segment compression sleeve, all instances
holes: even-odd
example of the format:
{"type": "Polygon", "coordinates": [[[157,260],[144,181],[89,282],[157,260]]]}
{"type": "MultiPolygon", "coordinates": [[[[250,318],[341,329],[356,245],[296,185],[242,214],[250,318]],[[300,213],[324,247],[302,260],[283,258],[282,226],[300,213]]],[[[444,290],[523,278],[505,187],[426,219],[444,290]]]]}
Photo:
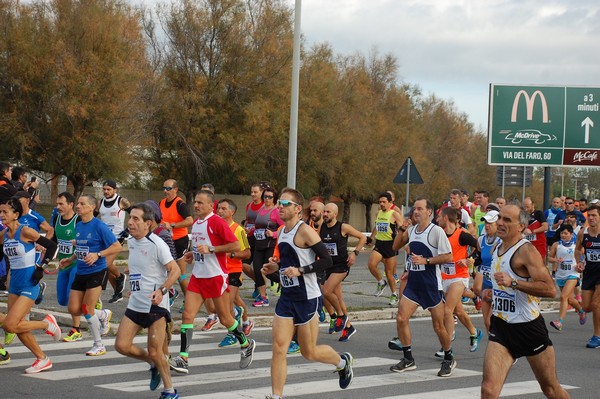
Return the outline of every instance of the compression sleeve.
{"type": "Polygon", "coordinates": [[[46,249],[44,257],[41,264],[46,264],[50,262],[56,256],[58,249],[57,243],[43,236],[40,236],[36,243],[40,245],[46,249]]]}
{"type": "Polygon", "coordinates": [[[323,271],[333,266],[332,259],[326,248],[325,244],[321,241],[310,247],[315,253],[317,257],[317,260],[311,264],[301,267],[302,273],[307,273],[323,271]]]}

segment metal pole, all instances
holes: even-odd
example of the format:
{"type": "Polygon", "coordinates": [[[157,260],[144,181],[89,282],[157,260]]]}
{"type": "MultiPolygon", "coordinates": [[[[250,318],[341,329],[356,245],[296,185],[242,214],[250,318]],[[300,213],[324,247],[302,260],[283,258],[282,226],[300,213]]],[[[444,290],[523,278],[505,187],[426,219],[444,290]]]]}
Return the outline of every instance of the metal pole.
{"type": "Polygon", "coordinates": [[[407,169],[406,188],[406,195],[405,204],[407,208],[407,210],[409,205],[410,181],[411,159],[409,156],[407,159],[407,169]]]}
{"type": "Polygon", "coordinates": [[[296,174],[297,152],[298,119],[299,85],[300,60],[301,18],[301,0],[295,0],[294,42],[293,45],[293,58],[292,81],[291,103],[290,120],[290,132],[288,158],[288,167],[287,186],[291,188],[296,188],[296,174]]]}
{"type": "Polygon", "coordinates": [[[502,191],[501,195],[504,199],[505,195],[505,165],[503,165],[502,168],[502,191]]]}
{"type": "Polygon", "coordinates": [[[525,165],[523,168],[523,178],[522,195],[522,202],[524,201],[525,197],[526,178],[527,172],[527,168],[525,165]]]}
{"type": "Polygon", "coordinates": [[[564,168],[561,168],[561,198],[564,194],[564,168]]]}
{"type": "Polygon", "coordinates": [[[552,199],[551,194],[552,196],[551,185],[551,168],[549,167],[545,167],[544,170],[544,188],[543,209],[548,209],[551,205],[552,199]]]}

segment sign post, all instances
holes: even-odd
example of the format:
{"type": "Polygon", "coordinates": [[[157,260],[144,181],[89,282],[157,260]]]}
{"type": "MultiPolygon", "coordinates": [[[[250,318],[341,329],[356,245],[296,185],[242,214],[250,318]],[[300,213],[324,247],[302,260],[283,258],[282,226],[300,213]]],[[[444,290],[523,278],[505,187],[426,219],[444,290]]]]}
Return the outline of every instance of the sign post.
{"type": "Polygon", "coordinates": [[[408,209],[409,204],[410,188],[410,183],[417,184],[423,184],[423,180],[420,175],[411,157],[409,156],[396,176],[393,181],[393,183],[398,184],[406,184],[407,186],[406,194],[405,205],[408,209]]]}

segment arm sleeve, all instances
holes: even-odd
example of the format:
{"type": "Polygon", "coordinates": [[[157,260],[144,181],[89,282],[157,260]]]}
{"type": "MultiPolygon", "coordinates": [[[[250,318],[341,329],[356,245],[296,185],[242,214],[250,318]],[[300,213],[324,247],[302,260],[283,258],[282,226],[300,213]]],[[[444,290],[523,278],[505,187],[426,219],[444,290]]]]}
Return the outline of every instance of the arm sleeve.
{"type": "Polygon", "coordinates": [[[329,254],[325,245],[322,241],[320,241],[313,246],[309,247],[314,251],[318,258],[316,261],[309,265],[302,267],[302,272],[307,273],[323,271],[331,267],[333,264],[331,256],[329,254]]]}
{"type": "Polygon", "coordinates": [[[177,211],[182,218],[185,219],[191,215],[187,206],[183,201],[179,201],[177,205],[177,211]]]}
{"type": "Polygon", "coordinates": [[[42,258],[42,264],[46,264],[50,262],[56,256],[58,248],[57,243],[45,237],[40,236],[36,243],[40,245],[46,249],[45,255],[43,260],[42,258]]]}
{"type": "Polygon", "coordinates": [[[462,246],[466,246],[477,247],[477,239],[470,234],[466,232],[462,231],[459,237],[459,244],[462,246]]]}

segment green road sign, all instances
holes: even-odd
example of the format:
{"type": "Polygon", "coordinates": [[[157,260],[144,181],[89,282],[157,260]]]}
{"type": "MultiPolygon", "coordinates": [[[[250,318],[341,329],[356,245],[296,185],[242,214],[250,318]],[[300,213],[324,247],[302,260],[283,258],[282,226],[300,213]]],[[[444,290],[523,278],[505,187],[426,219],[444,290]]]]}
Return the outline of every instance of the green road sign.
{"type": "Polygon", "coordinates": [[[571,166],[578,167],[600,166],[600,88],[552,86],[515,86],[490,84],[490,109],[488,133],[488,163],[492,165],[571,166]]]}

